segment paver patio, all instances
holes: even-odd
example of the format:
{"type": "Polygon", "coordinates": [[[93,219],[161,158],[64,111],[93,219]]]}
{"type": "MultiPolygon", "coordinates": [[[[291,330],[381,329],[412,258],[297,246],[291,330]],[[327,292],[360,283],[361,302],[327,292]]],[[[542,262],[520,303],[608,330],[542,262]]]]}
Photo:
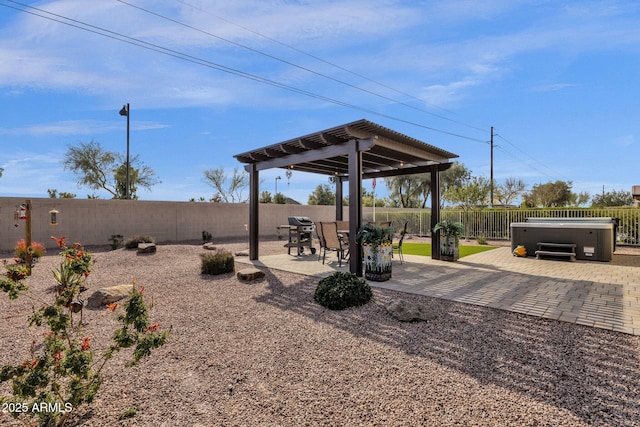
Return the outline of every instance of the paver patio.
{"type": "MultiPolygon", "coordinates": [[[[465,257],[455,262],[434,260],[427,256],[404,255],[404,264],[394,259],[392,280],[384,282],[369,282],[372,286],[505,310],[626,333],[640,336],[640,256],[615,254],[610,262],[587,261],[539,260],[532,257],[522,258],[514,257],[509,248],[503,247],[465,257]]],[[[349,271],[345,263],[340,269],[334,255],[327,257],[327,263],[318,262],[318,256],[309,254],[298,256],[283,254],[260,257],[259,262],[237,257],[237,261],[273,269],[278,269],[311,276],[324,277],[336,271],[349,271]]]]}

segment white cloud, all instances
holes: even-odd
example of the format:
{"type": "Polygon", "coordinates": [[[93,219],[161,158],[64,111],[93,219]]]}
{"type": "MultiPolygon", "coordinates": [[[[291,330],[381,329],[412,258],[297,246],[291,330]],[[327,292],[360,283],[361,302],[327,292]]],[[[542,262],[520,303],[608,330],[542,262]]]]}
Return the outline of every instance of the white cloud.
{"type": "MultiPolygon", "coordinates": [[[[18,135],[41,136],[46,136],[59,135],[63,136],[76,135],[95,135],[122,129],[122,125],[115,122],[109,122],[86,120],[70,120],[51,123],[41,124],[35,124],[27,127],[15,128],[0,128],[0,135],[9,135],[14,136],[18,135]]],[[[135,121],[131,130],[145,130],[160,129],[168,127],[168,125],[153,122],[135,121]]]]}

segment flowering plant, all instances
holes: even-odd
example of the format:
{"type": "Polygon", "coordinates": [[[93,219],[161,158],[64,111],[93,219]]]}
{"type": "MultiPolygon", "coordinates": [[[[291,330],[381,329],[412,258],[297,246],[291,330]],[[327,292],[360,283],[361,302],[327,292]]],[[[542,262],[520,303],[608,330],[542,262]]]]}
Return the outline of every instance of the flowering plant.
{"type": "MultiPolygon", "coordinates": [[[[102,370],[115,353],[123,349],[133,347],[133,356],[127,366],[134,365],[166,342],[169,332],[160,330],[159,323],[150,324],[147,305],[143,298],[144,287],[137,288],[135,281],[128,299],[123,304],[124,312],[117,312],[116,319],[122,325],[112,334],[112,343],[100,354],[95,354],[91,337],[84,332],[82,322],[74,323],[72,314],[81,309],[83,302],[77,299],[82,282],[90,273],[93,262],[93,255],[83,249],[79,243],[67,248],[63,238],[54,238],[62,250],[60,254],[62,258],[60,266],[54,273],[58,295],[53,304],[46,303],[44,297],[33,295],[33,299],[44,303],[39,309],[34,308],[29,320],[29,327],[43,327],[43,342],[32,341],[28,355],[21,364],[14,366],[8,365],[0,368],[0,382],[11,381],[13,396],[0,396],[0,403],[3,407],[16,408],[9,413],[16,418],[23,416],[38,417],[41,425],[52,426],[61,426],[66,423],[73,410],[82,404],[93,402],[103,381],[102,370]],[[41,404],[47,404],[47,411],[38,410],[41,404]],[[75,310],[79,303],[79,310],[75,310]]],[[[29,288],[22,282],[27,276],[14,266],[8,266],[0,282],[0,289],[8,293],[11,299],[17,298],[21,292],[29,292],[29,288]]],[[[115,311],[120,305],[116,303],[108,306],[108,310],[115,311]]]]}
{"type": "Polygon", "coordinates": [[[30,254],[32,259],[36,259],[43,256],[46,251],[43,245],[37,242],[32,242],[28,248],[24,239],[20,239],[22,240],[17,241],[14,250],[14,255],[16,258],[15,262],[26,264],[27,260],[27,255],[30,254]]]}

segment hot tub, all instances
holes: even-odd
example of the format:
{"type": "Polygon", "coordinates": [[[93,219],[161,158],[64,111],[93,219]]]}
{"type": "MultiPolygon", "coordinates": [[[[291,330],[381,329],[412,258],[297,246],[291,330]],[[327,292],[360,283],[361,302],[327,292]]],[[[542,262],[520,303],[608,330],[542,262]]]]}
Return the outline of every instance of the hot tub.
{"type": "Polygon", "coordinates": [[[615,249],[615,241],[618,218],[597,217],[595,218],[527,218],[525,222],[511,223],[511,241],[512,251],[519,245],[525,246],[528,256],[533,256],[539,248],[538,243],[575,244],[575,258],[581,260],[603,261],[607,262],[611,260],[615,249]]]}

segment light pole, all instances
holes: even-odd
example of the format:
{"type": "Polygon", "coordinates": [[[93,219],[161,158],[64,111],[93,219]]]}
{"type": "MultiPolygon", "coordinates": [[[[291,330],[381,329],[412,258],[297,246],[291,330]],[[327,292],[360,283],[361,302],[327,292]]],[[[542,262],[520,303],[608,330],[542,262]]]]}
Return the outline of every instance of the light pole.
{"type": "Polygon", "coordinates": [[[278,194],[277,190],[277,186],[278,180],[282,179],[281,176],[277,176],[275,179],[275,192],[274,197],[278,194]]]}
{"type": "Polygon", "coordinates": [[[129,102],[122,107],[119,113],[122,116],[127,116],[127,132],[126,155],[126,177],[125,186],[126,184],[125,193],[125,197],[127,200],[130,199],[130,156],[129,152],[130,138],[130,109],[129,102]]]}

